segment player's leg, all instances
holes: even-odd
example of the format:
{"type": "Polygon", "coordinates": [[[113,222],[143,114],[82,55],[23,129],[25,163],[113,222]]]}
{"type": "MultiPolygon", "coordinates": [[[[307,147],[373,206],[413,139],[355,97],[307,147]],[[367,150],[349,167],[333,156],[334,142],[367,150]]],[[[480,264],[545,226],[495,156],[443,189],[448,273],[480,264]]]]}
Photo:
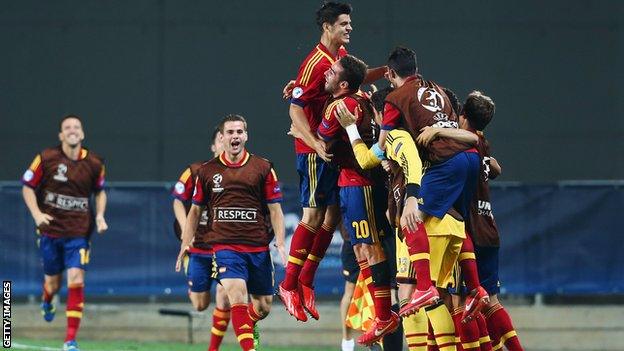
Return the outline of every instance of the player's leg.
{"type": "Polygon", "coordinates": [[[211,331],[211,337],[208,351],[214,351],[218,350],[225,334],[230,321],[230,304],[225,290],[221,284],[216,284],[215,301],[215,308],[213,312],[213,321],[211,331]]]}
{"type": "MultiPolygon", "coordinates": [[[[398,295],[398,284],[396,278],[397,273],[396,256],[396,237],[395,232],[390,226],[387,220],[386,216],[378,216],[378,221],[377,221],[380,239],[381,244],[385,253],[389,267],[390,273],[390,277],[391,311],[398,315],[400,309],[398,295]],[[381,229],[382,225],[385,229],[381,229]]],[[[403,345],[404,335],[403,324],[400,322],[398,328],[393,332],[388,334],[383,338],[382,343],[384,350],[403,350],[403,345]]],[[[381,201],[383,204],[385,209],[385,201],[381,201]]],[[[376,201],[376,205],[380,203],[376,201]]]]}
{"type": "MultiPolygon", "coordinates": [[[[463,299],[461,295],[465,292],[465,287],[462,285],[457,288],[453,288],[452,295],[452,302],[451,313],[455,329],[455,335],[458,350],[473,351],[480,351],[480,335],[478,325],[475,319],[466,322],[462,322],[463,305],[462,301],[463,299]]],[[[455,275],[457,283],[461,281],[461,278],[458,273],[457,275],[455,275]]],[[[460,271],[460,268],[455,270],[460,271]]]]}
{"type": "Polygon", "coordinates": [[[89,241],[85,238],[64,238],[64,265],[67,269],[67,275],[68,293],[66,309],[67,323],[67,327],[64,348],[66,350],[78,350],[76,342],[76,338],[80,325],[83,313],[85,299],[84,292],[85,272],[90,259],[89,241]]]}
{"type": "Polygon", "coordinates": [[[341,347],[342,351],[354,351],[355,343],[353,339],[353,329],[348,326],[346,322],[349,308],[359,273],[359,267],[350,241],[346,240],[342,243],[341,254],[341,259],[343,272],[343,276],[345,280],[345,285],[343,294],[340,303],[342,337],[341,347]]]}
{"type": "Polygon", "coordinates": [[[51,322],[55,316],[56,308],[52,302],[54,296],[60,290],[62,278],[62,274],[64,267],[63,255],[64,249],[62,239],[49,237],[41,234],[37,239],[37,243],[42,260],[44,275],[44,281],[42,287],[42,294],[41,313],[47,322],[51,322]]]}
{"type": "Polygon", "coordinates": [[[476,258],[474,251],[474,247],[469,233],[466,233],[466,237],[463,242],[462,248],[458,260],[458,262],[461,267],[462,275],[468,289],[465,302],[465,307],[461,318],[466,322],[478,314],[489,303],[489,296],[486,290],[480,285],[476,258]]]}
{"type": "Polygon", "coordinates": [[[208,308],[210,301],[210,291],[213,280],[212,276],[213,266],[213,256],[208,254],[190,253],[188,262],[187,271],[189,290],[189,297],[194,308],[198,311],[203,311],[208,308]]]}
{"type": "Polygon", "coordinates": [[[483,311],[486,321],[493,349],[501,349],[503,345],[510,351],[514,351],[523,350],[509,314],[499,301],[498,296],[500,289],[500,284],[498,274],[499,247],[482,247],[476,246],[475,251],[478,261],[479,274],[482,285],[490,295],[490,301],[483,311]]]}
{"type": "Polygon", "coordinates": [[[249,302],[248,297],[247,282],[250,278],[248,267],[248,254],[230,250],[220,250],[215,253],[215,258],[219,280],[224,288],[231,306],[231,319],[234,330],[240,345],[243,351],[247,351],[254,350],[253,329],[253,322],[249,314],[248,307],[249,302]]]}

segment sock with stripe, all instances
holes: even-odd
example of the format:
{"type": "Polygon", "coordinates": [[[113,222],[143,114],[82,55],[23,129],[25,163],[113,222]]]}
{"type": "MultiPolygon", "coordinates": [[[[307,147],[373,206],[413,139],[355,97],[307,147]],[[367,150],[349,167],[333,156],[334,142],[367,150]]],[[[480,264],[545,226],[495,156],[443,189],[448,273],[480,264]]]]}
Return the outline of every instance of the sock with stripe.
{"type": "Polygon", "coordinates": [[[84,307],[84,284],[73,284],[68,286],[68,293],[66,310],[67,322],[67,327],[65,341],[75,340],[79,329],[84,307]]]}
{"type": "Polygon", "coordinates": [[[473,243],[468,233],[466,233],[466,237],[463,241],[461,250],[459,255],[458,260],[464,280],[469,291],[473,291],[475,289],[480,285],[473,243]]]}
{"type": "MultiPolygon", "coordinates": [[[[427,317],[424,309],[420,309],[418,312],[402,319],[402,324],[409,351],[426,351],[427,347],[428,325],[429,325],[427,317]]],[[[408,300],[406,300],[402,302],[403,306],[408,300]]]]}
{"type": "Polygon", "coordinates": [[[388,260],[370,265],[370,273],[371,271],[373,289],[371,293],[373,297],[375,311],[376,315],[380,320],[385,321],[389,320],[391,317],[391,312],[390,279],[390,270],[388,260]]]}
{"type": "Polygon", "coordinates": [[[492,345],[487,327],[487,323],[482,313],[480,313],[476,316],[475,320],[477,323],[479,330],[480,351],[492,351],[492,345]]]}
{"type": "Polygon", "coordinates": [[[455,335],[455,329],[451,315],[446,306],[442,301],[440,301],[434,305],[425,308],[426,313],[432,327],[436,343],[440,351],[449,351],[456,350],[455,335]]]}
{"type": "MultiPolygon", "coordinates": [[[[403,328],[402,323],[399,323],[399,327],[393,332],[383,337],[382,344],[384,350],[403,350],[403,328]]],[[[398,314],[399,310],[399,304],[395,304],[390,307],[392,311],[398,314]]]]}
{"type": "Polygon", "coordinates": [[[222,341],[227,329],[230,319],[230,310],[221,309],[216,307],[213,312],[213,320],[211,332],[211,337],[209,346],[208,351],[217,351],[222,341]]]}
{"type": "Polygon", "coordinates": [[[416,231],[410,231],[407,227],[403,227],[402,229],[408,249],[411,263],[418,278],[416,288],[421,291],[429,289],[432,285],[431,281],[430,264],[429,242],[426,230],[423,223],[418,223],[416,231]]]}
{"type": "MultiPolygon", "coordinates": [[[[427,351],[440,351],[440,350],[437,345],[432,326],[429,320],[428,321],[428,328],[427,347],[427,351]]],[[[420,310],[424,312],[424,308],[420,310]]]]}
{"type": "Polygon", "coordinates": [[[297,227],[292,237],[287,266],[285,272],[285,277],[282,283],[282,287],[287,290],[296,290],[298,281],[301,270],[307,258],[314,241],[316,234],[316,230],[301,221],[297,227]]]}
{"type": "Polygon", "coordinates": [[[253,333],[253,327],[254,323],[251,318],[248,312],[248,304],[236,304],[231,306],[231,318],[233,327],[239,343],[243,351],[247,351],[254,350],[253,333]]]}
{"type": "Polygon", "coordinates": [[[55,294],[48,292],[48,289],[46,287],[45,281],[43,284],[42,291],[42,301],[47,303],[51,303],[52,300],[55,294]]]}
{"type": "Polygon", "coordinates": [[[308,287],[313,287],[314,279],[317,269],[327,250],[332,240],[335,228],[329,228],[322,224],[315,237],[312,246],[299,276],[299,281],[304,285],[308,287]]]}
{"type": "Polygon", "coordinates": [[[454,324],[456,331],[456,337],[459,338],[457,346],[457,350],[474,351],[480,351],[480,344],[479,340],[480,336],[477,322],[474,319],[466,323],[461,322],[463,310],[463,306],[459,308],[457,308],[453,311],[452,316],[454,324]]]}
{"type": "Polygon", "coordinates": [[[503,345],[510,351],[523,351],[523,350],[516,332],[513,326],[510,316],[499,302],[484,312],[490,337],[492,341],[492,346],[493,350],[501,350],[503,345]]]}
{"type": "Polygon", "coordinates": [[[263,315],[256,310],[251,301],[248,305],[248,312],[250,317],[254,323],[267,317],[265,316],[267,315],[263,315]]]}

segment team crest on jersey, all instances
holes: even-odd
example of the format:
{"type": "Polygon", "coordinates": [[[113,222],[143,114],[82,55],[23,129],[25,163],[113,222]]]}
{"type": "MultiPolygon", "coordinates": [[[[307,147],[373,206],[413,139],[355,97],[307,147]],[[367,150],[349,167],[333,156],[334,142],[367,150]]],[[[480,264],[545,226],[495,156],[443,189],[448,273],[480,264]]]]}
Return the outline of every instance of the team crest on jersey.
{"type": "Polygon", "coordinates": [[[57,172],[53,177],[53,179],[58,180],[56,181],[66,182],[68,179],[66,175],[68,169],[67,165],[61,163],[58,165],[57,172]]]}
{"type": "Polygon", "coordinates": [[[442,111],[444,107],[444,100],[443,96],[434,89],[425,87],[420,87],[417,93],[418,99],[421,103],[424,108],[432,112],[442,111]]]}
{"type": "Polygon", "coordinates": [[[213,174],[213,185],[212,192],[222,192],[224,189],[221,185],[222,180],[223,182],[223,178],[222,174],[218,173],[217,172],[214,176],[213,174]]]}
{"type": "Polygon", "coordinates": [[[301,87],[297,87],[293,89],[292,96],[293,98],[297,98],[301,97],[303,93],[303,89],[301,87]]]}

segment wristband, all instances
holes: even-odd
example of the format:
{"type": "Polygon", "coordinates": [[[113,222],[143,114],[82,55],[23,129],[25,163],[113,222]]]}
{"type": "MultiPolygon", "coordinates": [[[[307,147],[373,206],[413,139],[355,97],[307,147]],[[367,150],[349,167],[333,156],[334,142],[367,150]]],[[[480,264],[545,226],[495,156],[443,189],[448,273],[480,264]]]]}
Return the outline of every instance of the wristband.
{"type": "Polygon", "coordinates": [[[410,183],[406,185],[406,197],[413,197],[418,198],[418,197],[420,186],[417,184],[410,183]]]}
{"type": "Polygon", "coordinates": [[[346,127],[345,128],[346,131],[349,137],[350,142],[352,143],[359,139],[361,140],[361,137],[358,130],[357,129],[357,125],[353,124],[346,127]]]}
{"type": "Polygon", "coordinates": [[[380,147],[377,142],[370,149],[377,159],[381,160],[385,160],[385,153],[380,147]]]}

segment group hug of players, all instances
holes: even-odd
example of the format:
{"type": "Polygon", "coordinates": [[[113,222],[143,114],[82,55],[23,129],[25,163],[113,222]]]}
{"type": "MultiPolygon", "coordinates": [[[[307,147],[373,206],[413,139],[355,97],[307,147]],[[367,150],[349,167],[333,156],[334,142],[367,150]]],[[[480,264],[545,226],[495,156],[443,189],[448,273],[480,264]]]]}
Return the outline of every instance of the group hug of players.
{"type": "MultiPolygon", "coordinates": [[[[303,216],[293,235],[288,256],[284,247],[285,230],[277,175],[269,161],[246,151],[247,123],[240,115],[227,115],[214,133],[215,158],[189,165],[171,191],[175,197],[173,208],[182,238],[175,269],[185,268],[188,278],[190,299],[197,310],[208,308],[210,287],[215,277],[219,279],[209,351],[218,349],[230,320],[242,350],[257,349],[257,322],[268,315],[275,290],[269,244],[273,240],[286,268],[285,278],[277,287],[277,293],[289,313],[301,321],[320,318],[315,305],[314,275],[340,221],[348,233],[358,265],[374,301],[375,320],[357,341],[370,346],[383,340],[387,350],[400,350],[404,334],[409,350],[498,350],[504,346],[510,350],[522,350],[510,318],[498,301],[498,235],[491,211],[487,181],[500,173],[500,167],[491,154],[482,132],[493,116],[494,104],[490,98],[478,92],[471,93],[462,105],[451,91],[423,78],[418,72],[415,52],[401,46],[392,51],[384,67],[371,68],[345,51],[352,31],[350,5],[327,1],[317,12],[317,23],[322,32],[320,41],[301,64],[296,80],[284,87],[292,122],[290,134],[294,136],[303,216]],[[368,95],[361,92],[361,85],[386,77],[391,87],[368,95]],[[399,306],[393,305],[392,296],[398,284],[399,306]]],[[[78,350],[76,338],[84,306],[84,277],[89,258],[89,234],[95,226],[100,233],[106,230],[105,212],[104,167],[102,159],[82,146],[84,134],[80,117],[71,115],[61,119],[59,137],[62,144],[39,153],[23,176],[23,196],[39,230],[39,245],[45,274],[41,308],[45,321],[53,320],[56,309],[51,300],[60,288],[63,270],[68,271],[67,328],[64,350],[78,350]],[[95,217],[91,213],[89,197],[95,193],[95,217]]]]}

